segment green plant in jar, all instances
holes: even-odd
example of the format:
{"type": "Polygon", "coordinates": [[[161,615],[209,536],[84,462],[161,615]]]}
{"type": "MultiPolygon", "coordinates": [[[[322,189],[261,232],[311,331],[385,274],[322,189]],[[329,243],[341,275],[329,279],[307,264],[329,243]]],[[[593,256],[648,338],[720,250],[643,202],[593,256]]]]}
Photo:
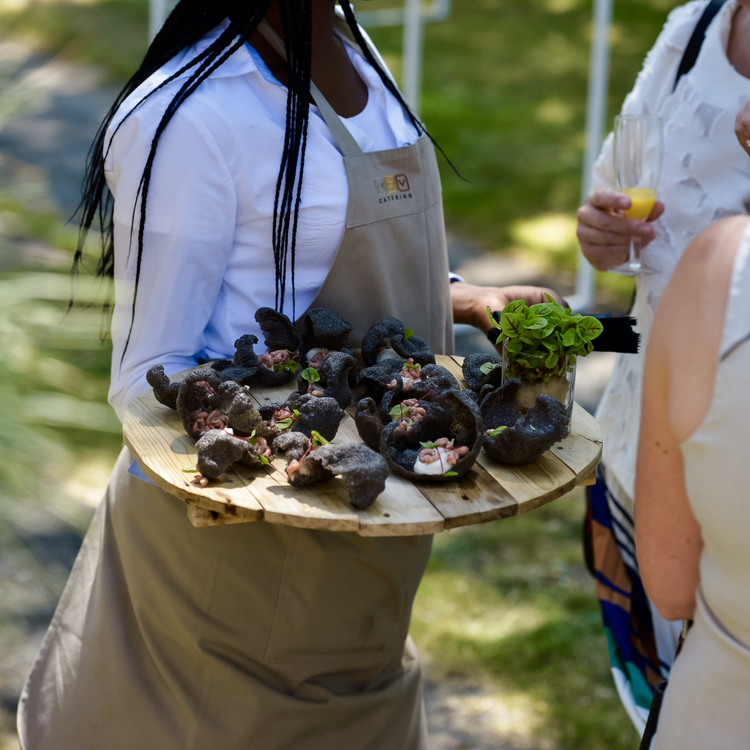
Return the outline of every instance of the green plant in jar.
{"type": "Polygon", "coordinates": [[[511,301],[502,311],[499,323],[495,320],[489,307],[487,311],[491,326],[499,331],[496,344],[503,344],[503,379],[518,378],[524,387],[518,403],[523,408],[530,408],[539,393],[547,393],[557,398],[572,409],[573,376],[578,356],[586,356],[594,349],[592,341],[604,330],[601,322],[592,316],[573,314],[571,309],[556,303],[550,295],[545,294],[546,302],[529,306],[522,300],[511,301]]]}

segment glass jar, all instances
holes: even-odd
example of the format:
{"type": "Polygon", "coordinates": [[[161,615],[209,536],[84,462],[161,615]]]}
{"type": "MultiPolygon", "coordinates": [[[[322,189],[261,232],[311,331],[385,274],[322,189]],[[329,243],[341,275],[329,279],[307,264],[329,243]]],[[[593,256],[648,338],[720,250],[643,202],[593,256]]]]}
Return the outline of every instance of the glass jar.
{"type": "Polygon", "coordinates": [[[567,432],[570,433],[574,403],[574,395],[576,364],[564,366],[561,362],[557,369],[563,373],[554,375],[545,381],[526,381],[523,376],[523,367],[516,367],[513,359],[514,355],[506,350],[505,340],[502,346],[502,382],[515,377],[521,381],[518,399],[518,407],[522,414],[534,405],[537,396],[541,394],[547,394],[559,400],[565,407],[568,418],[567,432]]]}

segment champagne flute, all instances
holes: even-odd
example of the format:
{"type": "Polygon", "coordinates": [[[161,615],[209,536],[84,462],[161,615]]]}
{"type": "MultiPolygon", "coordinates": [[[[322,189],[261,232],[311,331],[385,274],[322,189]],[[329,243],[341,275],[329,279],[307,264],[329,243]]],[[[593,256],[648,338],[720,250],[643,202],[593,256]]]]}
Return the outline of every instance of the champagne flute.
{"type": "MultiPolygon", "coordinates": [[[[617,180],[620,190],[631,198],[632,204],[625,212],[629,219],[646,220],[650,214],[655,204],[661,175],[663,151],[663,123],[661,117],[648,115],[620,115],[615,118],[614,139],[614,158],[617,180]]],[[[639,236],[631,236],[629,261],[611,270],[626,275],[643,275],[654,273],[656,269],[646,266],[641,260],[641,242],[639,236]]]]}

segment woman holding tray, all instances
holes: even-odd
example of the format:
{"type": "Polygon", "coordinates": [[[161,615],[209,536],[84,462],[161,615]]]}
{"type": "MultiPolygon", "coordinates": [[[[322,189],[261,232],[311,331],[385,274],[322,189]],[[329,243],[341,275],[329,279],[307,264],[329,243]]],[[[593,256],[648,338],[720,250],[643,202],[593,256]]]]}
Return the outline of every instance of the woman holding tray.
{"type": "MultiPolygon", "coordinates": [[[[257,333],[254,311],[268,305],[297,318],[310,306],[331,308],[351,320],[355,342],[379,318],[393,314],[426,339],[438,354],[453,351],[453,320],[485,327],[485,308],[500,309],[512,298],[541,301],[543,290],[530,288],[483,289],[449,281],[438,169],[430,137],[402,99],[382,61],[356,23],[348,3],[337,13],[334,0],[181,0],[105,120],[93,149],[83,205],[84,228],[102,216],[105,242],[100,272],[116,278],[111,403],[121,416],[129,402],[146,389],[145,372],[156,363],[173,373],[195,365],[202,358],[230,357],[239,334],[257,333]]],[[[411,605],[430,552],[431,537],[373,538],[260,523],[192,529],[183,503],[141,479],[129,453],[124,450],[85,540],[21,698],[18,729],[24,750],[210,749],[421,749],[427,747],[419,661],[408,634],[411,605]]]]}

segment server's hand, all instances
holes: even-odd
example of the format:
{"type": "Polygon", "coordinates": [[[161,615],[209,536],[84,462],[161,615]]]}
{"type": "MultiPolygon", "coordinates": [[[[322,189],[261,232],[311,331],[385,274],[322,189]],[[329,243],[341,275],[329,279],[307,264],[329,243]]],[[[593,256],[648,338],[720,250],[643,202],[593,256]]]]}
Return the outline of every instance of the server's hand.
{"type": "Polygon", "coordinates": [[[451,283],[451,291],[454,322],[472,325],[485,333],[490,327],[486,312],[488,305],[492,311],[500,311],[510,302],[517,299],[522,299],[529,305],[545,302],[544,293],[550,294],[558,303],[566,304],[564,299],[557,293],[551,289],[539,287],[529,286],[483,287],[460,282],[451,283]]]}

